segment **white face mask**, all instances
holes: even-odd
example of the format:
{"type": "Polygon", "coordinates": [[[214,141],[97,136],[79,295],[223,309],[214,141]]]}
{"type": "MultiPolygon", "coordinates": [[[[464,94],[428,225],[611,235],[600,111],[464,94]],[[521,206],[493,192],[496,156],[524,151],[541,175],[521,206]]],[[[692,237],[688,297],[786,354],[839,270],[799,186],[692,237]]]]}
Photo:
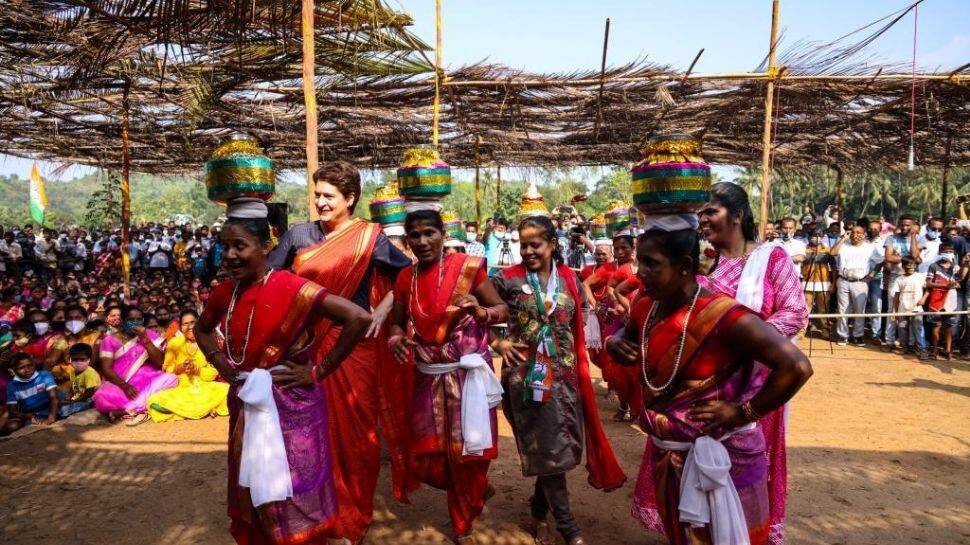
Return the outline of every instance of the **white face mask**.
{"type": "Polygon", "coordinates": [[[956,258],[955,254],[951,253],[943,253],[939,254],[939,260],[944,260],[944,259],[948,260],[952,263],[956,263],[956,258]]]}
{"type": "Polygon", "coordinates": [[[85,322],[81,320],[70,320],[65,323],[65,329],[72,334],[76,334],[82,331],[85,327],[85,322]]]}
{"type": "Polygon", "coordinates": [[[476,242],[477,240],[477,233],[473,232],[466,232],[466,238],[467,242],[476,242]]]}
{"type": "Polygon", "coordinates": [[[36,334],[39,336],[45,335],[49,330],[49,322],[35,322],[34,325],[36,334]]]}

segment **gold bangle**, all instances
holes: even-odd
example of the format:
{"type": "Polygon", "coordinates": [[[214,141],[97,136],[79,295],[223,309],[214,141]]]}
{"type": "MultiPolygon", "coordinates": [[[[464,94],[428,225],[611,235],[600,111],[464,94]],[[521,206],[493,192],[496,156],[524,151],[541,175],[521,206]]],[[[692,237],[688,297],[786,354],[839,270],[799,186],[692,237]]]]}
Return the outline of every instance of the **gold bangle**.
{"type": "Polygon", "coordinates": [[[741,405],[741,408],[745,418],[749,422],[755,422],[761,419],[762,415],[757,412],[753,407],[749,400],[741,405]]]}

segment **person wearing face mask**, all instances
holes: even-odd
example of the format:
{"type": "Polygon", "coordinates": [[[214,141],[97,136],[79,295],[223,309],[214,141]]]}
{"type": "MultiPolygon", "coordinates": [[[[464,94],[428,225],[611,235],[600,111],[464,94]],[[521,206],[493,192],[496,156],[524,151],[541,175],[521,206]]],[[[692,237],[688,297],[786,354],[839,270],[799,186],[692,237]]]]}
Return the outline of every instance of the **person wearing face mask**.
{"type": "Polygon", "coordinates": [[[488,233],[485,240],[486,260],[489,267],[489,276],[500,270],[496,267],[502,263],[502,261],[509,261],[504,265],[512,265],[512,259],[507,259],[508,255],[504,250],[508,249],[508,221],[503,218],[496,218],[493,223],[492,228],[488,233]]]}
{"type": "Polygon", "coordinates": [[[64,391],[70,391],[71,387],[70,380],[71,375],[70,368],[70,348],[78,344],[86,344],[90,346],[97,346],[101,338],[100,331],[88,328],[86,322],[87,314],[82,307],[75,305],[68,308],[65,313],[64,331],[63,336],[65,347],[62,359],[56,362],[51,370],[60,388],[64,391]]]}
{"type": "Polygon", "coordinates": [[[92,399],[101,382],[101,377],[91,364],[93,357],[93,350],[90,344],[78,343],[69,348],[69,391],[58,394],[62,399],[58,409],[58,416],[64,418],[93,407],[92,399]]]}
{"type": "MultiPolygon", "coordinates": [[[[866,228],[861,225],[856,225],[831,249],[830,254],[838,257],[838,272],[837,295],[838,313],[843,315],[847,313],[860,314],[865,312],[868,294],[868,284],[874,274],[870,265],[875,249],[874,244],[866,241],[866,228]]],[[[864,318],[854,318],[851,334],[853,344],[864,345],[864,318]]],[[[843,346],[848,344],[850,335],[848,320],[841,316],[837,322],[838,345],[843,346]]]]}
{"type": "MultiPolygon", "coordinates": [[[[805,259],[801,264],[802,288],[805,294],[806,304],[810,313],[828,314],[830,309],[829,301],[835,287],[832,281],[835,265],[835,261],[830,252],[830,248],[823,243],[824,232],[820,229],[814,229],[809,236],[809,242],[806,248],[805,259]]],[[[828,319],[822,322],[822,331],[831,333],[831,323],[828,319]]],[[[816,331],[819,329],[811,322],[809,328],[816,331]]]]}
{"type": "Polygon", "coordinates": [[[944,223],[942,219],[934,217],[928,220],[923,234],[917,238],[920,254],[920,263],[917,271],[925,275],[928,271],[930,266],[935,263],[937,257],[940,252],[940,246],[942,242],[944,223]]]}
{"type": "Polygon", "coordinates": [[[36,337],[33,343],[39,355],[34,357],[38,359],[37,364],[44,370],[50,370],[65,358],[68,346],[61,331],[57,331],[51,327],[51,321],[47,313],[39,309],[28,313],[28,319],[33,323],[36,337]]]}
{"type": "Polygon", "coordinates": [[[485,257],[486,253],[484,244],[478,240],[478,224],[475,222],[468,222],[465,227],[466,239],[465,253],[470,256],[477,257],[485,257]]]}
{"type": "Polygon", "coordinates": [[[797,269],[800,269],[799,265],[805,261],[806,255],[806,244],[796,237],[797,231],[797,223],[794,218],[786,217],[781,222],[779,242],[791,258],[797,269]]]}
{"type": "Polygon", "coordinates": [[[227,383],[214,381],[218,376],[218,371],[206,358],[195,341],[194,328],[199,316],[195,311],[183,311],[178,322],[178,333],[167,343],[165,352],[164,371],[178,376],[179,383],[177,387],[156,393],[148,399],[149,415],[154,422],[161,422],[186,419],[199,419],[211,416],[228,416],[229,412],[227,401],[229,387],[227,383]]]}
{"type": "Polygon", "coordinates": [[[136,307],[129,307],[123,314],[123,323],[121,329],[105,336],[100,345],[101,371],[105,379],[93,397],[95,407],[113,423],[123,419],[130,427],[147,421],[147,399],[155,393],[174,387],[178,384],[178,377],[160,370],[164,358],[162,337],[144,326],[144,314],[136,307]]]}
{"type": "MultiPolygon", "coordinates": [[[[958,299],[956,290],[967,277],[967,269],[957,265],[953,247],[948,243],[942,243],[935,263],[930,266],[926,275],[925,295],[925,308],[928,313],[956,311],[958,307],[958,299]]],[[[953,331],[957,324],[959,316],[955,315],[942,316],[929,314],[925,316],[926,329],[929,333],[928,346],[930,358],[950,360],[952,347],[953,331]],[[941,333],[943,342],[940,347],[941,333]]]]}
{"type": "MultiPolygon", "coordinates": [[[[874,274],[869,282],[866,312],[871,314],[884,312],[889,309],[884,296],[886,289],[884,272],[885,266],[885,244],[888,234],[883,235],[882,221],[862,219],[857,223],[867,226],[866,239],[874,245],[874,252],[869,265],[874,274]]],[[[886,345],[882,337],[884,318],[868,318],[867,322],[870,329],[873,343],[886,345]]]]}
{"type": "MultiPolygon", "coordinates": [[[[889,293],[884,295],[890,301],[894,301],[897,293],[894,289],[896,282],[903,274],[902,257],[908,255],[913,258],[918,268],[921,261],[919,245],[917,239],[917,222],[914,216],[904,214],[898,219],[898,232],[887,238],[885,244],[885,273],[889,276],[884,280],[889,287],[889,293]]],[[[896,320],[888,320],[885,329],[885,342],[891,346],[897,339],[896,320]]]]}

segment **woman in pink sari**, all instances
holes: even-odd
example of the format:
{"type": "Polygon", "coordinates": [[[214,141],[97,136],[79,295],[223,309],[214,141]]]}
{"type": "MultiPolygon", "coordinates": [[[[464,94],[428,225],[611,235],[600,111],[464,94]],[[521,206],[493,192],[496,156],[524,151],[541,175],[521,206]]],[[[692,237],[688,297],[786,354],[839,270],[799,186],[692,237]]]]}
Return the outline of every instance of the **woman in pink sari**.
{"type": "MultiPolygon", "coordinates": [[[[756,241],[756,230],[748,196],[741,186],[733,183],[717,183],[711,187],[711,201],[701,207],[698,213],[702,234],[718,253],[716,265],[709,275],[698,278],[698,283],[709,291],[730,296],[756,313],[783,336],[792,339],[808,325],[808,311],[801,288],[798,272],[790,257],[780,245],[770,243],[759,245],[756,241]]],[[[784,544],[784,524],[787,489],[787,471],[784,408],[766,415],[761,421],[767,446],[769,464],[768,471],[771,522],[769,544],[776,545],[784,544]]],[[[762,367],[757,372],[763,381],[768,371],[762,367]]]]}
{"type": "Polygon", "coordinates": [[[101,373],[104,380],[93,396],[94,406],[112,422],[125,418],[129,425],[136,425],[148,420],[146,401],[151,395],[178,385],[178,376],[163,372],[160,368],[164,360],[163,338],[154,332],[145,328],[143,314],[139,309],[132,307],[125,312],[122,328],[106,336],[100,344],[101,373]]]}

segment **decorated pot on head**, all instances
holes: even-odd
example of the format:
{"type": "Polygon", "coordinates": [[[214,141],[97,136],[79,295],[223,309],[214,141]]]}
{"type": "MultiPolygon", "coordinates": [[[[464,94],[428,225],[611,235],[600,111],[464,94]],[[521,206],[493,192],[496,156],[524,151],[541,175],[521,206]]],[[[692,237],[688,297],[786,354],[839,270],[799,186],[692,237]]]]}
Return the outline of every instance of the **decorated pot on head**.
{"type": "Polygon", "coordinates": [[[399,194],[396,182],[393,181],[377,189],[369,206],[372,221],[381,224],[385,231],[390,227],[403,226],[407,213],[405,209],[405,199],[399,194]]]}
{"type": "Polygon", "coordinates": [[[212,154],[205,166],[205,181],[209,200],[223,204],[238,198],[253,198],[268,202],[275,192],[275,175],[272,162],[263,152],[255,138],[244,134],[234,134],[221,143],[212,154]]]}
{"type": "Polygon", "coordinates": [[[644,160],[632,168],[632,189],[634,205],[645,216],[692,213],[702,204],[709,200],[711,181],[710,168],[702,159],[700,142],[689,136],[682,134],[669,134],[658,137],[650,142],[643,150],[644,160]]]}
{"type": "Polygon", "coordinates": [[[608,233],[606,220],[604,214],[598,214],[592,218],[590,222],[590,234],[592,239],[603,239],[608,237],[608,233]]]}
{"type": "Polygon", "coordinates": [[[608,232],[611,237],[628,231],[630,227],[630,217],[629,204],[616,201],[609,204],[609,209],[605,215],[606,223],[608,232]]]}
{"type": "Polygon", "coordinates": [[[446,211],[441,214],[443,223],[445,239],[444,244],[445,247],[459,247],[463,248],[465,245],[465,233],[459,216],[454,211],[446,211]]]}
{"type": "Polygon", "coordinates": [[[531,216],[542,216],[549,217],[550,214],[544,202],[544,198],[538,191],[535,183],[531,182],[526,192],[522,197],[518,211],[517,219],[520,221],[531,216]]]}
{"type": "Polygon", "coordinates": [[[406,199],[406,208],[408,212],[424,209],[432,209],[440,212],[442,208],[440,201],[451,193],[451,167],[441,160],[436,150],[428,148],[410,148],[405,151],[401,165],[397,170],[397,177],[400,194],[406,199]]]}

